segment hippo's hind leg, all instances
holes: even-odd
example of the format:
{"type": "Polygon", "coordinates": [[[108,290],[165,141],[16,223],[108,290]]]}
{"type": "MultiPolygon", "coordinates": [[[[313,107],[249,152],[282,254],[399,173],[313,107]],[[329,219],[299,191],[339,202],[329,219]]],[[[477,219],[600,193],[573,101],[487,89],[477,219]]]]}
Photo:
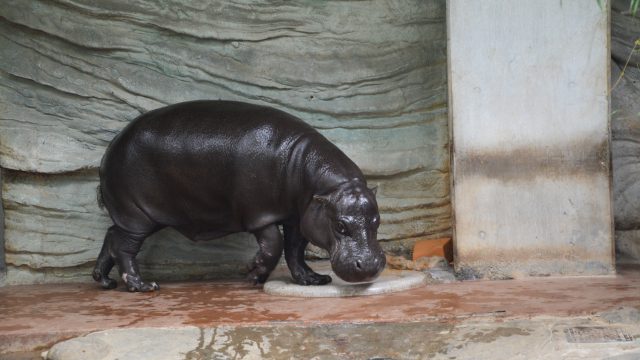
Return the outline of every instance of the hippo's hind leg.
{"type": "Polygon", "coordinates": [[[154,282],[147,283],[143,281],[138,268],[136,257],[144,241],[152,232],[141,234],[133,234],[116,227],[114,241],[115,259],[118,266],[119,272],[123,280],[128,291],[133,292],[139,291],[144,292],[159,290],[159,286],[154,282]]]}
{"type": "Polygon", "coordinates": [[[301,233],[298,225],[284,224],[285,257],[288,267],[295,282],[300,285],[323,285],[331,282],[331,277],[327,275],[318,274],[311,269],[305,262],[304,257],[305,249],[308,243],[308,241],[301,233]]]}
{"type": "Polygon", "coordinates": [[[140,275],[137,262],[135,258],[145,238],[152,233],[144,234],[131,234],[114,225],[108,229],[102,249],[99,255],[92,275],[94,279],[101,284],[104,289],[114,289],[117,285],[116,281],[108,276],[114,265],[117,264],[121,277],[125,283],[127,290],[144,292],[158,290],[159,286],[155,282],[149,283],[143,282],[140,275]]]}
{"type": "Polygon", "coordinates": [[[112,289],[117,287],[117,282],[108,276],[115,263],[113,248],[115,226],[111,226],[108,230],[105,236],[102,248],[96,262],[92,275],[95,281],[99,282],[104,289],[112,289]]]}
{"type": "Polygon", "coordinates": [[[282,236],[276,224],[271,224],[252,233],[256,236],[259,248],[257,253],[249,267],[249,272],[248,276],[249,280],[256,284],[265,282],[270,274],[276,266],[282,254],[283,246],[283,241],[282,236]]]}

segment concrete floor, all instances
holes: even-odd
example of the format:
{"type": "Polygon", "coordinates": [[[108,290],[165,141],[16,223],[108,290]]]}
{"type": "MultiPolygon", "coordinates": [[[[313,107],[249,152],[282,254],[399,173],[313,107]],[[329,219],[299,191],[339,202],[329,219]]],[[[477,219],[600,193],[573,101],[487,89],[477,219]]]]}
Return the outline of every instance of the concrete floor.
{"type": "Polygon", "coordinates": [[[147,294],[100,290],[93,284],[18,286],[0,288],[0,359],[31,359],[59,341],[103,330],[107,330],[70,343],[71,353],[60,344],[58,354],[49,353],[52,359],[72,359],[69,354],[94,348],[98,338],[105,359],[144,354],[156,359],[294,358],[363,358],[522,359],[551,358],[640,359],[640,267],[621,268],[617,276],[556,278],[536,278],[520,280],[460,282],[432,285],[403,292],[377,296],[346,298],[287,298],[264,294],[260,288],[239,282],[163,283],[160,292],[147,294]],[[151,356],[154,348],[161,353],[151,356]]]}

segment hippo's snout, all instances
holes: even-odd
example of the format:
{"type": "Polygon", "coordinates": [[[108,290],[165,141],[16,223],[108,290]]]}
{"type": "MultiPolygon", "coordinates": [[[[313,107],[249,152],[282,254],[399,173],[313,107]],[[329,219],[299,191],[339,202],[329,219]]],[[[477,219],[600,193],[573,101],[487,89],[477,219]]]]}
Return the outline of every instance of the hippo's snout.
{"type": "Polygon", "coordinates": [[[374,255],[360,256],[344,261],[336,261],[336,264],[332,263],[332,267],[335,274],[343,280],[349,282],[370,282],[377,278],[384,268],[386,264],[386,259],[383,252],[374,255]]]}

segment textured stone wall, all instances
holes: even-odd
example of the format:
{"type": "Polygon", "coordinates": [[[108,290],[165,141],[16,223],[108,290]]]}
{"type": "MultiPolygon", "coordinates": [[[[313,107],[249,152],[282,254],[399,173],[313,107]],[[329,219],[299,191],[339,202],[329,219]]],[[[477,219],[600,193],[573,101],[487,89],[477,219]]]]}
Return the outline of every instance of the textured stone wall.
{"type": "MultiPolygon", "coordinates": [[[[377,184],[382,220],[379,237],[388,251],[403,252],[418,238],[451,235],[446,94],[445,0],[379,1],[207,1],[203,2],[120,0],[4,0],[0,4],[0,166],[4,171],[2,180],[5,217],[5,246],[8,284],[65,281],[86,281],[110,219],[96,204],[97,167],[107,144],[119,130],[140,113],[172,103],[196,99],[230,99],[270,105],[297,115],[317,128],[357,162],[373,184],[377,184]]],[[[238,272],[255,252],[254,240],[243,234],[211,242],[192,244],[169,229],[148,240],[140,256],[146,274],[162,278],[200,277],[238,272]]]]}
{"type": "Polygon", "coordinates": [[[611,76],[612,90],[611,94],[612,108],[612,142],[615,227],[616,227],[616,250],[619,262],[640,262],[640,45],[636,46],[634,52],[634,43],[640,39],[640,16],[633,17],[627,12],[629,4],[627,0],[618,0],[613,2],[611,36],[612,67],[611,76]]]}
{"type": "MultiPolygon", "coordinates": [[[[6,265],[4,252],[4,210],[2,204],[2,186],[0,186],[0,282],[0,286],[5,283],[6,273],[6,265]]],[[[2,170],[0,167],[0,185],[2,184],[2,170]]]]}

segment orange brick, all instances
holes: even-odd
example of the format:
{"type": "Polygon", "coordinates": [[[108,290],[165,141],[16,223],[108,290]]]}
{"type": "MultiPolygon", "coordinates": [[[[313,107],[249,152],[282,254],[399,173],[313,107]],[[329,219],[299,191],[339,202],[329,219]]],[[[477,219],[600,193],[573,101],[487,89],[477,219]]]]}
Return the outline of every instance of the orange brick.
{"type": "Polygon", "coordinates": [[[427,256],[429,257],[434,256],[438,256],[443,257],[449,262],[453,262],[453,249],[452,242],[451,238],[443,238],[437,239],[420,240],[415,243],[412,254],[412,257],[414,261],[419,258],[427,256]]]}

